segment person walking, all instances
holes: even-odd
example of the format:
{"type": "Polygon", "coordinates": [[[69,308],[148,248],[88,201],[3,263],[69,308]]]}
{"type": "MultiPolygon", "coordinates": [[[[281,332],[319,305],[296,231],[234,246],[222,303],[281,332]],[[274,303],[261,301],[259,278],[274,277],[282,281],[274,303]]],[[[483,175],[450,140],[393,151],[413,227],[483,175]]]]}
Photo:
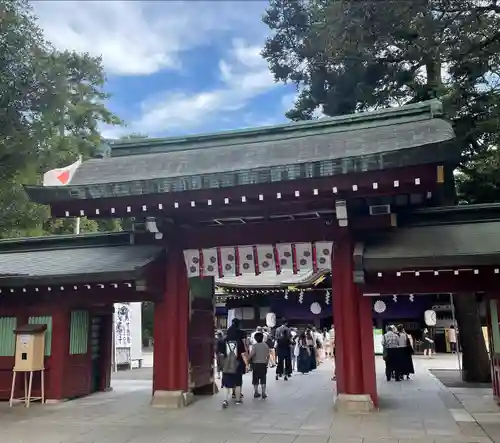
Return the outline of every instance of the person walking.
{"type": "Polygon", "coordinates": [[[430,337],[429,331],[426,327],[423,331],[422,339],[422,346],[424,354],[424,356],[426,356],[431,359],[433,352],[433,348],[434,342],[430,337]]]}
{"type": "Polygon", "coordinates": [[[450,346],[451,353],[453,354],[457,353],[458,350],[457,345],[457,333],[456,329],[454,325],[450,325],[449,329],[448,330],[448,339],[450,346]]]}
{"type": "Polygon", "coordinates": [[[401,381],[400,361],[399,356],[400,356],[398,351],[399,345],[399,337],[395,330],[394,326],[388,326],[387,331],[384,335],[382,340],[383,352],[385,362],[386,366],[386,378],[389,383],[392,379],[393,372],[397,382],[401,381]]]}
{"type": "Polygon", "coordinates": [[[224,356],[226,347],[225,339],[221,331],[218,331],[216,335],[215,352],[216,356],[217,372],[217,379],[221,379],[221,375],[223,370],[224,356]]]}
{"type": "Polygon", "coordinates": [[[277,357],[276,380],[283,376],[285,381],[292,375],[291,358],[291,335],[287,320],[285,318],[282,325],[276,331],[276,351],[277,357]]]}
{"type": "Polygon", "coordinates": [[[250,360],[252,367],[252,383],[254,387],[254,398],[260,398],[265,399],[267,398],[266,385],[267,371],[269,356],[269,349],[266,343],[263,342],[263,333],[259,332],[254,335],[255,342],[250,353],[250,360]],[[259,393],[259,385],[261,389],[259,393]]]}
{"type": "Polygon", "coordinates": [[[413,348],[409,334],[407,334],[402,324],[397,326],[398,336],[399,334],[398,358],[400,361],[401,376],[406,378],[408,380],[410,379],[410,375],[414,374],[414,367],[412,358],[413,352],[413,348]]]}
{"type": "Polygon", "coordinates": [[[221,386],[226,389],[226,399],[222,402],[222,406],[225,410],[229,405],[229,399],[231,395],[235,400],[236,404],[242,404],[242,379],[248,368],[248,356],[247,349],[244,342],[244,333],[239,327],[239,319],[234,319],[226,335],[225,342],[223,369],[221,386]]]}

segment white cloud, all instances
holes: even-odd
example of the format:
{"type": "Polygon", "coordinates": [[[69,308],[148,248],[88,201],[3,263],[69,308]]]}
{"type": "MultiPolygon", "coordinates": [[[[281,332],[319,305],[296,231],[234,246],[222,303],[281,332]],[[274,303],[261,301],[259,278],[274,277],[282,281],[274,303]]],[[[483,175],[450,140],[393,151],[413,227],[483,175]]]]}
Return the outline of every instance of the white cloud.
{"type": "Polygon", "coordinates": [[[120,1],[76,1],[62,0],[60,1],[33,1],[34,10],[47,39],[59,49],[67,49],[90,53],[94,55],[102,55],[105,68],[108,73],[122,75],[145,75],[154,73],[165,68],[175,69],[181,67],[180,54],[197,46],[209,44],[212,40],[232,30],[238,30],[240,35],[244,33],[249,35],[263,32],[259,17],[267,2],[247,2],[244,7],[245,13],[240,12],[244,4],[220,1],[120,1]]]}
{"type": "Polygon", "coordinates": [[[157,96],[142,103],[142,116],[130,125],[131,131],[152,134],[159,134],[178,129],[193,129],[214,118],[220,118],[229,113],[240,110],[252,99],[259,95],[268,91],[276,86],[273,77],[268,68],[267,64],[260,55],[261,47],[246,44],[243,40],[234,40],[228,58],[220,61],[219,68],[220,86],[214,89],[201,91],[194,93],[187,93],[182,91],[165,93],[161,98],[157,96]]]}

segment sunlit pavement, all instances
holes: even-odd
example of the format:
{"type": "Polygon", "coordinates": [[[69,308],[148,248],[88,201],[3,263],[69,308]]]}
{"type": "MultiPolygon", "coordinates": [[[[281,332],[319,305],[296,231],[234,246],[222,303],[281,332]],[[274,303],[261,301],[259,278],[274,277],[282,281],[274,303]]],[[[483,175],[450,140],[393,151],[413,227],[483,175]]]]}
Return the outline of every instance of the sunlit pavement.
{"type": "Polygon", "coordinates": [[[383,361],[377,357],[381,411],[361,416],[338,415],[333,411],[334,385],[331,381],[331,363],[325,363],[316,371],[308,375],[296,375],[289,381],[276,381],[270,376],[268,400],[253,400],[249,375],[245,376],[244,385],[245,402],[239,406],[233,404],[226,410],[221,409],[222,394],[201,399],[186,409],[174,411],[154,409],[149,406],[151,391],[151,355],[144,360],[144,368],[120,373],[113,380],[114,391],[56,405],[38,405],[28,410],[20,406],[10,409],[4,404],[0,406],[1,443],[252,443],[256,442],[267,443],[349,443],[492,442],[475,420],[474,414],[487,414],[491,422],[500,415],[488,392],[472,393],[468,391],[456,394],[445,388],[428,372],[428,368],[454,369],[457,365],[456,357],[446,356],[429,359],[415,357],[416,376],[410,381],[387,383],[383,377],[383,361]],[[487,408],[488,412],[479,412],[487,408]]]}

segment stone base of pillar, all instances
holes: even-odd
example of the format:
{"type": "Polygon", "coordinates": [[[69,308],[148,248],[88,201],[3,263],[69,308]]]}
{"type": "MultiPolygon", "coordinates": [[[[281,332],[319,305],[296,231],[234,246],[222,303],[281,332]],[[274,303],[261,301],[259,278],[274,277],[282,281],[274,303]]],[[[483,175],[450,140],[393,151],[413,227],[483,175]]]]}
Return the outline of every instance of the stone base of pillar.
{"type": "Polygon", "coordinates": [[[156,408],[173,409],[180,409],[185,407],[192,403],[193,399],[193,394],[191,393],[180,391],[158,391],[158,390],[154,392],[151,403],[151,406],[156,408]]]}
{"type": "Polygon", "coordinates": [[[368,394],[353,395],[351,394],[339,394],[336,398],[334,406],[335,410],[340,413],[354,414],[365,413],[370,413],[375,409],[374,404],[370,395],[368,394]]]}
{"type": "Polygon", "coordinates": [[[69,401],[69,399],[45,399],[45,404],[53,404],[55,405],[69,401]]]}

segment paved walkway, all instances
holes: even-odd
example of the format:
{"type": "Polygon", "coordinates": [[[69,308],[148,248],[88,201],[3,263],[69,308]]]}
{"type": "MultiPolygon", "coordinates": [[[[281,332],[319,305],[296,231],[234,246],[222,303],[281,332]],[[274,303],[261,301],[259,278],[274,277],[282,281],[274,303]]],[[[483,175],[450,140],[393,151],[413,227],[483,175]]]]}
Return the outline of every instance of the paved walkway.
{"type": "Polygon", "coordinates": [[[383,380],[383,362],[377,358],[377,368],[382,408],[380,412],[362,416],[342,416],[334,413],[332,408],[333,392],[329,364],[324,364],[315,372],[305,376],[297,375],[287,382],[269,382],[269,398],[265,401],[251,399],[250,377],[246,375],[244,383],[245,403],[240,406],[232,405],[225,411],[220,408],[221,395],[202,399],[186,409],[175,411],[154,409],[149,406],[151,391],[151,368],[121,373],[114,380],[114,391],[58,405],[37,406],[27,410],[21,407],[10,409],[4,404],[0,405],[1,443],[265,443],[395,443],[450,442],[485,443],[491,441],[455,396],[428,373],[427,368],[450,368],[456,366],[456,359],[441,357],[429,360],[417,356],[415,363],[417,374],[413,380],[399,383],[388,383],[383,380]]]}

